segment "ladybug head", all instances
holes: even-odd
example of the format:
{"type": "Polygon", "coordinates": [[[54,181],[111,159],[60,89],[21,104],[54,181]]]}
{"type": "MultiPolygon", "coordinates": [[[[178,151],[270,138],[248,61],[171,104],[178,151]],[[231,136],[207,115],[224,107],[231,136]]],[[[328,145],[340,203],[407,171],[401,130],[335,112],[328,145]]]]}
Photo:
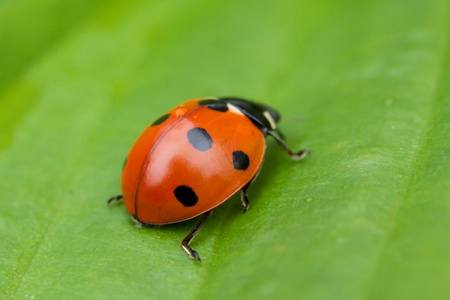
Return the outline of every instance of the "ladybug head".
{"type": "Polygon", "coordinates": [[[233,97],[223,97],[218,100],[232,105],[239,109],[242,113],[248,117],[258,128],[263,129],[267,129],[271,131],[276,131],[278,132],[276,123],[280,120],[280,116],[278,112],[272,108],[263,104],[253,102],[239,98],[233,97]]]}

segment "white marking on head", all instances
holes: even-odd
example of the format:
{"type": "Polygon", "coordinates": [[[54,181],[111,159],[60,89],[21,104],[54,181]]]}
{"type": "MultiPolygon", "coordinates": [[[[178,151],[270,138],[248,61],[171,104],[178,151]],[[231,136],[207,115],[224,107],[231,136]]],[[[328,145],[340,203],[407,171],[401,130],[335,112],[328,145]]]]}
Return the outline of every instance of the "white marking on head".
{"type": "Polygon", "coordinates": [[[243,115],[243,113],[235,106],[229,103],[227,103],[227,106],[231,113],[232,112],[236,114],[243,115]]]}
{"type": "Polygon", "coordinates": [[[271,126],[271,129],[276,129],[277,125],[276,127],[276,122],[274,121],[272,117],[268,111],[264,111],[263,114],[266,119],[267,119],[271,126]]]}

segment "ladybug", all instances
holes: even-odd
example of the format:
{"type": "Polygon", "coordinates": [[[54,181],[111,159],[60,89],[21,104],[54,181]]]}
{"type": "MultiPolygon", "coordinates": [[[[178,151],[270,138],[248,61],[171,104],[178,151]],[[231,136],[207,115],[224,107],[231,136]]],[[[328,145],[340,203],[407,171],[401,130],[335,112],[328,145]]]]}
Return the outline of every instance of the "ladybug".
{"type": "Polygon", "coordinates": [[[107,203],[122,199],[128,211],[136,222],[146,225],[161,225],[181,222],[202,215],[200,221],[182,241],[181,245],[191,258],[200,261],[200,256],[189,244],[214,208],[218,206],[240,191],[245,213],[249,206],[247,191],[250,185],[257,175],[263,163],[266,147],[265,137],[271,136],[292,159],[299,160],[305,157],[309,151],[305,149],[295,153],[287,147],[277,126],[280,116],[277,111],[265,105],[234,97],[224,98],[206,98],[191,100],[183,103],[159,117],[143,131],[132,147],[125,161],[121,179],[123,194],[110,198],[107,203]]]}

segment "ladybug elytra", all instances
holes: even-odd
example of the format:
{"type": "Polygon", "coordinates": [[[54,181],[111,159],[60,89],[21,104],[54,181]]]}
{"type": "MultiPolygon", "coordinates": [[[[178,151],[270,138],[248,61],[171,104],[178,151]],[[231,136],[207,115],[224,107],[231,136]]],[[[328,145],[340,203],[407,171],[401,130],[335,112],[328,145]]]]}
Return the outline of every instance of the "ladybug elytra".
{"type": "Polygon", "coordinates": [[[206,98],[191,100],[183,103],[161,116],[145,129],[131,148],[124,165],[122,173],[122,194],[109,199],[108,204],[115,200],[123,199],[128,211],[136,222],[146,225],[161,225],[179,222],[203,215],[200,221],[183,240],[181,245],[191,258],[200,261],[200,256],[189,244],[214,208],[221,204],[240,191],[245,213],[249,206],[247,190],[259,171],[263,163],[266,146],[265,138],[270,135],[291,158],[298,160],[306,156],[308,150],[293,152],[287,147],[277,126],[280,116],[275,110],[265,105],[234,97],[206,98]]]}

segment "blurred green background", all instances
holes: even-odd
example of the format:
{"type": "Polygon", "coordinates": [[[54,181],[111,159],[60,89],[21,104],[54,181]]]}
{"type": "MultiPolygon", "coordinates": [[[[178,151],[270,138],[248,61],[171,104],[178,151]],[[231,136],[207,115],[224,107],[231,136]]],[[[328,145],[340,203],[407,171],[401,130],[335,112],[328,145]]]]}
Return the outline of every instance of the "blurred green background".
{"type": "Polygon", "coordinates": [[[0,299],[412,299],[450,299],[450,124],[450,4],[447,0],[313,1],[111,1],[2,0],[0,6],[0,299]],[[135,228],[122,203],[108,208],[105,199],[120,192],[120,173],[124,157],[139,133],[163,112],[189,98],[232,95],[253,99],[273,106],[283,115],[280,125],[292,149],[310,148],[313,155],[301,162],[290,161],[271,139],[263,170],[249,192],[251,210],[242,215],[239,197],[234,197],[214,212],[192,244],[204,259],[199,264],[190,260],[178,244],[196,220],[158,228],[135,228]]]}

